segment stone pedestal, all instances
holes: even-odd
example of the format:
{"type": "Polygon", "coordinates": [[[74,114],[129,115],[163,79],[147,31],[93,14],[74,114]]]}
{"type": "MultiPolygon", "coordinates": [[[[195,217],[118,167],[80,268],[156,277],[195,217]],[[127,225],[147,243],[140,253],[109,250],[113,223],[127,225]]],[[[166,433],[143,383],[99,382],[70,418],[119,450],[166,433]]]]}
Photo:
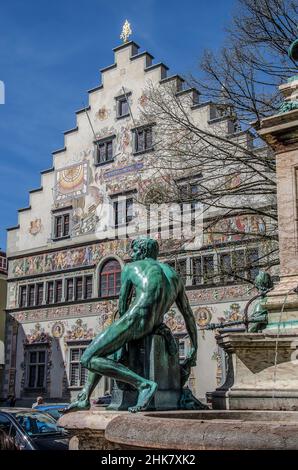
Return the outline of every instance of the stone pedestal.
{"type": "MultiPolygon", "coordinates": [[[[274,331],[278,329],[291,330],[294,334],[298,333],[298,215],[298,108],[291,111],[276,115],[262,120],[258,133],[275,151],[276,157],[277,198],[278,216],[279,249],[280,267],[280,281],[268,296],[267,307],[269,313],[267,330],[274,331]]],[[[280,86],[286,101],[298,91],[298,79],[280,86]]]]}
{"type": "MultiPolygon", "coordinates": [[[[153,381],[158,384],[158,389],[148,409],[153,410],[174,410],[179,408],[179,402],[181,394],[179,358],[178,347],[176,355],[170,355],[167,349],[167,345],[163,336],[157,335],[151,335],[139,341],[130,342],[128,348],[128,367],[135,372],[145,378],[153,381]]],[[[126,410],[137,403],[138,393],[133,387],[123,383],[118,383],[112,392],[112,401],[107,410],[126,410]]]]}
{"type": "Polygon", "coordinates": [[[214,409],[247,410],[298,410],[298,361],[296,360],[298,343],[297,335],[262,333],[228,333],[217,336],[218,345],[225,350],[229,357],[227,381],[212,394],[212,404],[214,409]]]}

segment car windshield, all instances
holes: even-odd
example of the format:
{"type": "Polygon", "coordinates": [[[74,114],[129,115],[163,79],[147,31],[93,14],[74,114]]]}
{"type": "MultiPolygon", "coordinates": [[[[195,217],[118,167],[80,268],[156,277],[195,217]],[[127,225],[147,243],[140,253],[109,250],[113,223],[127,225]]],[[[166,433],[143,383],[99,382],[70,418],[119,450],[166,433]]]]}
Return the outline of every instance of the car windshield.
{"type": "Polygon", "coordinates": [[[44,413],[34,412],[19,412],[14,415],[18,421],[20,425],[30,436],[34,436],[43,434],[56,433],[61,433],[62,429],[58,427],[54,419],[50,416],[44,413]]]}
{"type": "Polygon", "coordinates": [[[60,409],[46,409],[45,412],[46,413],[50,415],[56,420],[57,420],[61,417],[62,413],[58,410],[60,409]]]}

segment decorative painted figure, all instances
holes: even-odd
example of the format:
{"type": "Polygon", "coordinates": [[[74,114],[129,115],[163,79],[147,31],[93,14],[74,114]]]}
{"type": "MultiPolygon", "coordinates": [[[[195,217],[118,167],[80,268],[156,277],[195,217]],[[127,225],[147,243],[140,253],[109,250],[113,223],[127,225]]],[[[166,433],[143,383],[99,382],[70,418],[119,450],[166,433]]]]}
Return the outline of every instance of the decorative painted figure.
{"type": "Polygon", "coordinates": [[[138,391],[138,398],[135,406],[128,408],[132,412],[144,410],[149,404],[157,389],[157,383],[142,377],[131,370],[120,362],[125,352],[126,345],[131,341],[144,338],[154,333],[161,334],[165,333],[165,337],[170,335],[170,331],[164,323],[164,317],[175,302],[184,319],[191,344],[189,355],[181,366],[182,387],[187,380],[192,366],[196,366],[197,344],[197,330],[194,316],[185,292],[183,281],[173,268],[166,264],[157,261],[159,247],[157,241],[149,238],[138,238],[131,243],[131,254],[132,262],[126,265],[122,272],[122,283],[119,300],[119,318],[96,337],[82,355],[81,364],[89,370],[87,382],[85,386],[78,396],[77,400],[71,403],[67,411],[90,409],[90,396],[103,375],[131,385],[138,391]]]}

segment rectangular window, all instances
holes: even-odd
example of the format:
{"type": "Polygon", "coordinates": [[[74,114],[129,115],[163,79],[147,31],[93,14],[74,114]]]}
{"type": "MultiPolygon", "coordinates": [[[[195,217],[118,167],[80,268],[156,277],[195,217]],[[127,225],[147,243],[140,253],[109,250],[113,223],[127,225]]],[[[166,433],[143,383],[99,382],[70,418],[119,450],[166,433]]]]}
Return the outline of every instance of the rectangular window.
{"type": "Polygon", "coordinates": [[[259,256],[258,249],[248,249],[246,253],[246,258],[248,269],[248,276],[250,280],[254,280],[255,279],[259,272],[258,262],[259,256]]]}
{"type": "Polygon", "coordinates": [[[202,257],[203,265],[203,278],[204,284],[213,284],[214,282],[214,274],[215,276],[214,267],[214,256],[212,255],[207,255],[209,256],[204,256],[202,257]]]}
{"type": "Polygon", "coordinates": [[[192,263],[193,272],[192,273],[192,284],[194,285],[198,285],[202,284],[203,280],[202,273],[202,261],[200,257],[196,258],[193,258],[192,263]]]}
{"type": "Polygon", "coordinates": [[[83,296],[83,278],[81,277],[79,277],[75,279],[75,300],[81,300],[83,296]]]}
{"type": "Polygon", "coordinates": [[[0,270],[6,271],[7,269],[7,259],[4,257],[0,255],[0,270]]]}
{"type": "Polygon", "coordinates": [[[235,273],[235,279],[237,282],[240,281],[246,277],[245,268],[245,254],[244,250],[236,250],[233,257],[233,261],[235,273]]]}
{"type": "Polygon", "coordinates": [[[47,304],[51,304],[54,303],[54,283],[55,282],[51,281],[47,283],[47,304]]]}
{"type": "Polygon", "coordinates": [[[66,279],[66,299],[67,301],[71,301],[73,300],[74,288],[74,282],[73,278],[69,278],[71,279],[66,279]]]}
{"type": "Polygon", "coordinates": [[[43,301],[43,296],[44,288],[43,283],[39,283],[41,284],[37,284],[36,289],[36,304],[38,305],[42,305],[43,301]]]}
{"type": "Polygon", "coordinates": [[[20,289],[20,298],[19,305],[20,307],[24,307],[26,306],[27,294],[27,286],[21,286],[20,289]]]}
{"type": "Polygon", "coordinates": [[[70,231],[70,214],[68,213],[66,214],[61,214],[54,217],[54,238],[57,239],[65,237],[69,235],[70,231]]]}
{"type": "Polygon", "coordinates": [[[222,253],[224,254],[220,254],[220,264],[219,262],[220,268],[220,276],[221,282],[225,283],[233,281],[234,277],[233,276],[233,270],[232,257],[230,253],[222,253]]]}
{"type": "Polygon", "coordinates": [[[56,281],[55,282],[55,302],[57,303],[61,302],[62,298],[62,280],[58,280],[56,281]]]}
{"type": "Polygon", "coordinates": [[[35,302],[35,285],[33,284],[28,286],[28,306],[34,306],[35,302]]]}
{"type": "Polygon", "coordinates": [[[185,259],[183,260],[177,260],[176,267],[176,269],[182,279],[185,284],[186,282],[187,277],[186,266],[186,261],[185,259]]]}
{"type": "Polygon", "coordinates": [[[38,350],[33,351],[28,351],[27,375],[27,388],[40,388],[44,387],[45,381],[46,359],[46,351],[38,350]]]}
{"type": "Polygon", "coordinates": [[[91,276],[86,276],[85,279],[85,291],[84,295],[85,299],[89,299],[92,298],[93,288],[93,277],[91,276]]]}
{"type": "Polygon", "coordinates": [[[129,106],[126,95],[125,97],[121,97],[117,98],[117,118],[127,116],[129,115],[129,106]]]}
{"type": "Polygon", "coordinates": [[[120,289],[121,281],[121,273],[119,272],[109,272],[111,273],[102,274],[101,277],[101,297],[108,297],[118,295],[120,289]]]}
{"type": "Polygon", "coordinates": [[[133,201],[132,197],[127,199],[119,200],[113,202],[114,216],[114,221],[115,227],[126,225],[128,223],[133,219],[133,201]]]}
{"type": "Polygon", "coordinates": [[[199,213],[197,213],[199,201],[199,186],[197,182],[198,178],[197,176],[195,180],[189,180],[182,182],[178,182],[178,187],[177,198],[180,205],[181,226],[181,230],[188,227],[184,226],[189,224],[191,232],[196,232],[196,224],[199,220],[199,213]]]}
{"type": "Polygon", "coordinates": [[[71,348],[70,351],[70,367],[69,374],[70,382],[70,386],[75,386],[80,387],[84,386],[87,378],[88,370],[81,365],[80,360],[82,355],[86,348],[87,347],[81,347],[79,348],[71,348]]]}
{"type": "Polygon", "coordinates": [[[114,156],[113,153],[113,139],[109,139],[111,140],[108,140],[97,142],[97,159],[96,163],[101,164],[99,163],[104,163],[110,161],[112,161],[114,156]]]}
{"type": "Polygon", "coordinates": [[[147,150],[152,149],[153,144],[152,131],[152,126],[144,128],[136,129],[134,131],[134,151],[135,153],[142,152],[147,150]]]}
{"type": "Polygon", "coordinates": [[[246,273],[246,263],[249,270],[250,262],[245,260],[245,254],[244,250],[237,250],[227,253],[221,253],[219,256],[219,273],[221,282],[224,283],[238,282],[244,279],[248,276],[249,278],[249,273],[246,273]]]}

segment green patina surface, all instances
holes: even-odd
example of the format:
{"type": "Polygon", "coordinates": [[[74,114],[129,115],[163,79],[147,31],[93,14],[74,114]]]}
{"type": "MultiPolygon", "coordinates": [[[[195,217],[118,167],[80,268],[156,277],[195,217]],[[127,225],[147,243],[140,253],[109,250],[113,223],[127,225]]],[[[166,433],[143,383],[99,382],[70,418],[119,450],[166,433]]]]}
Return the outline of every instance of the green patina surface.
{"type": "MultiPolygon", "coordinates": [[[[148,238],[140,238],[133,241],[131,247],[131,256],[132,262],[126,265],[122,271],[121,288],[119,299],[119,318],[93,340],[82,356],[81,362],[89,371],[86,385],[76,400],[70,406],[68,411],[90,409],[90,396],[103,375],[128,384],[138,391],[137,405],[127,408],[133,412],[146,409],[157,390],[158,384],[141,376],[127,366],[127,347],[130,342],[140,340],[154,334],[163,335],[168,345],[169,354],[178,354],[170,331],[163,322],[164,316],[175,302],[184,319],[191,345],[188,356],[180,367],[181,383],[181,393],[190,408],[194,403],[189,403],[189,393],[186,400],[183,390],[183,386],[190,375],[191,367],[196,365],[197,347],[197,332],[195,319],[185,292],[183,281],[173,268],[157,260],[158,252],[158,241],[148,238]]],[[[161,365],[166,361],[166,357],[159,357],[161,365]]]]}
{"type": "MultiPolygon", "coordinates": [[[[283,113],[297,109],[298,109],[298,101],[296,100],[291,100],[289,101],[284,101],[281,105],[279,109],[279,114],[283,114],[283,113]]],[[[295,39],[291,44],[288,50],[288,55],[291,59],[295,61],[295,62],[298,61],[298,39],[295,39]]],[[[298,75],[294,75],[294,76],[289,78],[286,82],[290,83],[298,79],[298,75]]]]}

